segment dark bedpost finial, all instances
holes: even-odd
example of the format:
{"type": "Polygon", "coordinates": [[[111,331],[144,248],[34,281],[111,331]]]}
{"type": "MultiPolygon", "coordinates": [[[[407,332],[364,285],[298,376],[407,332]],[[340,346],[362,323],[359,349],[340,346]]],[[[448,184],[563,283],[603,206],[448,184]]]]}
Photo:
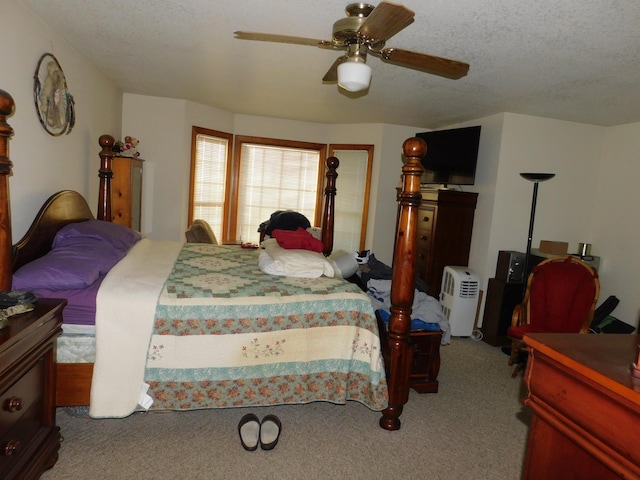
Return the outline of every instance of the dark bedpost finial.
{"type": "Polygon", "coordinates": [[[326,175],[327,180],[324,194],[325,198],[322,223],[322,242],[324,246],[323,254],[327,256],[331,254],[333,247],[333,242],[334,238],[333,234],[334,228],[335,203],[336,187],[336,180],[338,176],[337,169],[339,165],[339,160],[335,157],[329,157],[326,161],[327,170],[326,175]]]}
{"type": "Polygon", "coordinates": [[[403,183],[402,190],[398,196],[399,206],[393,263],[390,316],[388,334],[389,359],[387,358],[389,382],[389,402],[380,421],[380,426],[388,430],[398,430],[400,426],[400,417],[404,404],[408,401],[409,379],[413,355],[409,342],[411,316],[415,285],[415,262],[419,208],[421,202],[420,181],[423,170],[421,159],[426,153],[427,145],[421,138],[413,137],[406,140],[403,145],[403,151],[406,161],[402,169],[403,183]]]}
{"type": "Polygon", "coordinates": [[[99,137],[99,144],[101,147],[101,151],[99,155],[101,160],[99,172],[100,183],[99,190],[99,202],[98,206],[97,219],[112,222],[111,207],[111,180],[113,173],[111,165],[114,154],[113,149],[115,141],[111,135],[103,135],[99,137]]]}
{"type": "Polygon", "coordinates": [[[10,290],[12,285],[12,261],[11,254],[12,242],[9,187],[8,179],[12,172],[12,163],[9,158],[9,139],[13,134],[13,128],[6,122],[6,118],[14,113],[15,103],[12,97],[5,91],[0,89],[0,200],[0,290],[10,290]]]}

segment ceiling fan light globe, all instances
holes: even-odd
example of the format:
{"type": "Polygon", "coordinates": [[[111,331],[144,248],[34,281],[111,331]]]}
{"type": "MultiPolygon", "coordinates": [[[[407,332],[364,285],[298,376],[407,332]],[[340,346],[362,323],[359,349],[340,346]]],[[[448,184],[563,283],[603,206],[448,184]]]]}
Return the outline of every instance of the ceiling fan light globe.
{"type": "Polygon", "coordinates": [[[353,92],[363,91],[369,87],[371,78],[372,70],[366,63],[360,62],[347,61],[338,65],[338,85],[348,91],[353,92]]]}

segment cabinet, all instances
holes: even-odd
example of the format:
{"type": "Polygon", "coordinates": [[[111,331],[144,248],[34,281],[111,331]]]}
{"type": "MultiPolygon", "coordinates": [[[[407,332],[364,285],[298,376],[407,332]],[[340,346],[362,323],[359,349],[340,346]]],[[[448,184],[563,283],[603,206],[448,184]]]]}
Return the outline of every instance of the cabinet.
{"type": "Polygon", "coordinates": [[[57,461],[61,438],[59,428],[55,424],[55,338],[61,333],[62,309],[67,301],[40,299],[34,311],[10,317],[8,328],[0,330],[0,478],[7,480],[14,479],[38,479],[44,471],[52,467],[57,461]]]}
{"type": "Polygon", "coordinates": [[[416,274],[426,282],[428,287],[428,294],[435,297],[439,297],[444,266],[467,266],[471,241],[474,217],[477,200],[477,193],[448,190],[423,189],[417,230],[416,274]]]}
{"type": "Polygon", "coordinates": [[[112,214],[112,222],[140,231],[141,227],[142,186],[143,170],[143,160],[138,158],[124,157],[117,156],[112,159],[112,168],[113,176],[111,182],[112,214]]]}
{"type": "Polygon", "coordinates": [[[480,328],[483,335],[482,340],[487,343],[493,346],[507,346],[511,344],[511,340],[507,337],[507,332],[512,322],[512,315],[515,308],[522,301],[523,289],[523,283],[509,283],[497,278],[492,278],[488,280],[488,285],[482,326],[480,328]]]}
{"type": "Polygon", "coordinates": [[[640,415],[640,379],[632,377],[629,365],[637,360],[640,335],[612,334],[530,334],[523,338],[530,350],[524,381],[528,390],[524,404],[533,411],[522,479],[640,479],[640,451],[638,447],[638,419],[640,415]]]}

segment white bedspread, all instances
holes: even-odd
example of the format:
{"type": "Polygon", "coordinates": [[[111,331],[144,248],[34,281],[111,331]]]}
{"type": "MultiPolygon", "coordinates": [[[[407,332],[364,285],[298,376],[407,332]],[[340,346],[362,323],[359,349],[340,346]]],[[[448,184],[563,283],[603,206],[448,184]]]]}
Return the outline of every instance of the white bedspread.
{"type": "Polygon", "coordinates": [[[96,357],[92,381],[90,415],[95,418],[116,417],[126,417],[135,410],[139,399],[144,376],[148,343],[152,331],[157,299],[179,253],[183,243],[143,239],[134,246],[124,259],[119,262],[105,278],[98,293],[96,303],[96,357]]]}

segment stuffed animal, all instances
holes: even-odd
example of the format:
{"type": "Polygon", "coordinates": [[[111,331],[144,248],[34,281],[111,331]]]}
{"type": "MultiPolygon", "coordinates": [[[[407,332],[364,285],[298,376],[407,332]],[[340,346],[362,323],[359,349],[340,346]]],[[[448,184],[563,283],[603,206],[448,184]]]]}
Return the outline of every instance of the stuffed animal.
{"type": "Polygon", "coordinates": [[[112,148],[112,151],[118,153],[122,152],[124,149],[124,142],[123,142],[119,140],[117,142],[116,140],[112,148]]]}
{"type": "Polygon", "coordinates": [[[139,157],[139,152],[137,152],[137,145],[139,144],[139,140],[135,138],[127,135],[124,139],[124,144],[122,148],[121,156],[132,157],[139,157]]]}

